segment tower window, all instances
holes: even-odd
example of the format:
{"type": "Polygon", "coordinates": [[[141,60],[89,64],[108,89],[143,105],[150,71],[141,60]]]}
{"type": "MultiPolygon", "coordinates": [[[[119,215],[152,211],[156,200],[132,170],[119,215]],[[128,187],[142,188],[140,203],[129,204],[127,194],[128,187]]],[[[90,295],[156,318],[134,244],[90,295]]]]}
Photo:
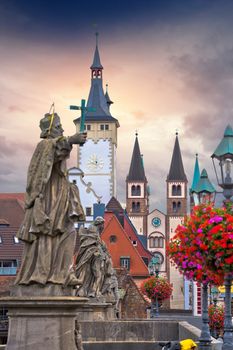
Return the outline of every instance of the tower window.
{"type": "Polygon", "coordinates": [[[149,244],[150,248],[163,248],[164,246],[164,239],[165,238],[156,236],[154,237],[150,237],[149,240],[149,244]]]}
{"type": "Polygon", "coordinates": [[[181,207],[181,203],[180,200],[177,204],[177,211],[180,211],[181,207]]]}
{"type": "Polygon", "coordinates": [[[177,196],[181,196],[181,185],[178,185],[177,188],[177,196]]]}
{"type": "Polygon", "coordinates": [[[172,202],[172,209],[175,214],[177,211],[177,206],[176,202],[172,202]]]}
{"type": "Polygon", "coordinates": [[[139,185],[138,184],[136,188],[137,196],[140,196],[141,194],[141,186],[139,185]]]}
{"type": "Polygon", "coordinates": [[[137,202],[136,205],[136,211],[139,212],[140,210],[140,202],[137,202]]]}
{"type": "Polygon", "coordinates": [[[91,207],[86,207],[86,216],[91,216],[92,214],[92,212],[91,207]]]}
{"type": "Polygon", "coordinates": [[[136,196],[136,189],[135,185],[132,185],[131,188],[131,194],[132,196],[136,196]]]}
{"type": "Polygon", "coordinates": [[[172,196],[176,196],[177,194],[177,186],[176,185],[172,185],[172,196]]]}

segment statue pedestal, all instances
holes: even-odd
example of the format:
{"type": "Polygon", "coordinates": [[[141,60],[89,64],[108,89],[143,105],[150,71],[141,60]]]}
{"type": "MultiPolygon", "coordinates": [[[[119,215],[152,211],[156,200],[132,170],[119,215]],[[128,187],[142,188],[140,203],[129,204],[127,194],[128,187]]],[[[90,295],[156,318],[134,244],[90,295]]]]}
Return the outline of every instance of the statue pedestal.
{"type": "Polygon", "coordinates": [[[94,302],[89,300],[84,306],[81,313],[78,313],[78,320],[83,321],[112,321],[116,319],[114,306],[110,303],[108,303],[94,302]]]}
{"type": "Polygon", "coordinates": [[[76,344],[79,342],[78,337],[78,329],[75,329],[75,320],[79,320],[79,316],[81,316],[85,308],[85,305],[88,300],[87,298],[75,297],[7,297],[0,299],[0,306],[4,306],[8,309],[9,321],[8,341],[7,343],[6,350],[42,350],[48,349],[55,350],[75,350],[79,349],[76,344]]]}

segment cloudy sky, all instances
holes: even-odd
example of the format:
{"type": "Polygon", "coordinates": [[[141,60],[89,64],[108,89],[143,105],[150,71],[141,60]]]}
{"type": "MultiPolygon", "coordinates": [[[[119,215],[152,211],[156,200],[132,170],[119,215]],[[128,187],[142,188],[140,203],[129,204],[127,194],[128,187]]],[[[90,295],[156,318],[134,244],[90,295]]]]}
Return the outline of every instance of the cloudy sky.
{"type": "MultiPolygon", "coordinates": [[[[104,84],[109,83],[109,94],[114,103],[111,110],[120,123],[117,154],[118,160],[118,199],[125,203],[125,180],[129,167],[136,129],[138,130],[140,147],[143,154],[146,172],[151,191],[151,210],[156,207],[165,210],[166,178],[170,164],[176,130],[178,130],[184,165],[189,182],[191,182],[195,158],[195,152],[199,154],[201,168],[206,167],[211,180],[215,180],[210,157],[222,137],[227,124],[233,124],[233,0],[201,0],[133,0],[121,1],[99,0],[95,3],[87,1],[73,0],[66,1],[42,0],[1,0],[0,7],[0,192],[23,192],[25,188],[27,167],[33,150],[39,139],[39,119],[49,110],[51,103],[55,102],[57,112],[62,118],[65,134],[69,135],[75,132],[73,121],[75,115],[67,109],[70,104],[79,103],[81,98],[87,98],[90,86],[90,66],[92,62],[95,44],[95,30],[99,32],[99,49],[104,72],[104,84]]],[[[69,162],[69,166],[75,166],[75,149],[69,162]]]]}

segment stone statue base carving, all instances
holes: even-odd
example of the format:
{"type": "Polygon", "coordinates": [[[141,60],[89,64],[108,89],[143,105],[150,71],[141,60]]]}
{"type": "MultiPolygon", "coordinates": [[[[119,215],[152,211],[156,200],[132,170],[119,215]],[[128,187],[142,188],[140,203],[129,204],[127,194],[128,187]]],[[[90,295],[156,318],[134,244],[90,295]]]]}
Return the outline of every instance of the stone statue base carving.
{"type": "Polygon", "coordinates": [[[79,322],[79,315],[82,315],[83,310],[88,299],[75,297],[31,297],[25,298],[9,297],[0,299],[0,305],[8,308],[9,322],[9,327],[8,342],[5,350],[43,350],[47,349],[56,350],[82,350],[82,346],[79,322]]]}
{"type": "Polygon", "coordinates": [[[48,282],[45,286],[37,284],[25,285],[16,285],[11,288],[11,296],[16,297],[14,296],[21,297],[40,297],[49,296],[47,297],[56,296],[75,296],[75,289],[71,286],[67,286],[65,287],[61,285],[49,283],[48,282]]]}

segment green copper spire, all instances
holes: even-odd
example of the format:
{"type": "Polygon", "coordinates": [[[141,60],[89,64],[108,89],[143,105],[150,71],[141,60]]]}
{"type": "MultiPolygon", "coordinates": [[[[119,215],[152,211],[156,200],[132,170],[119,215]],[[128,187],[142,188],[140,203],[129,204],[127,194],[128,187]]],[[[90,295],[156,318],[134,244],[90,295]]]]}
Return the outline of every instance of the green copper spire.
{"type": "Polygon", "coordinates": [[[204,168],[201,173],[201,175],[199,180],[196,186],[195,191],[197,193],[207,192],[210,193],[216,192],[215,188],[210,181],[208,177],[207,171],[204,168]]]}
{"type": "Polygon", "coordinates": [[[199,167],[198,154],[196,154],[196,158],[195,163],[194,172],[192,185],[190,189],[191,192],[196,192],[196,188],[198,183],[200,179],[200,171],[199,167]]]}
{"type": "Polygon", "coordinates": [[[225,130],[223,139],[222,139],[220,143],[211,157],[213,158],[214,157],[218,159],[221,159],[224,155],[231,154],[232,156],[233,152],[233,131],[231,126],[229,125],[228,125],[225,130]]]}

